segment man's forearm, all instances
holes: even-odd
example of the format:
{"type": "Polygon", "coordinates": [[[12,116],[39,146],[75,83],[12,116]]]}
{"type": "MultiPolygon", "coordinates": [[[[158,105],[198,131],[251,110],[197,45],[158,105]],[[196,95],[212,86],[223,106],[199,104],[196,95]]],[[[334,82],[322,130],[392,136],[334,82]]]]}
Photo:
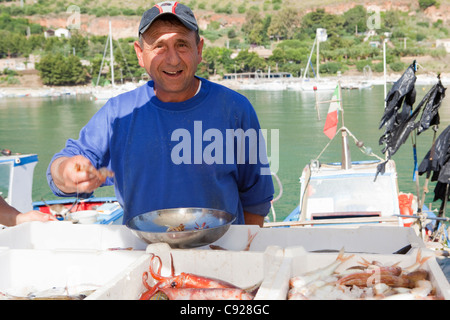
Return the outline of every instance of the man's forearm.
{"type": "Polygon", "coordinates": [[[21,213],[13,207],[8,204],[1,196],[0,199],[0,218],[1,224],[5,225],[6,226],[12,226],[16,225],[17,217],[17,215],[21,213]]]}
{"type": "Polygon", "coordinates": [[[245,224],[252,225],[258,225],[261,227],[263,227],[264,221],[264,217],[260,215],[251,213],[244,211],[244,216],[245,224]]]}

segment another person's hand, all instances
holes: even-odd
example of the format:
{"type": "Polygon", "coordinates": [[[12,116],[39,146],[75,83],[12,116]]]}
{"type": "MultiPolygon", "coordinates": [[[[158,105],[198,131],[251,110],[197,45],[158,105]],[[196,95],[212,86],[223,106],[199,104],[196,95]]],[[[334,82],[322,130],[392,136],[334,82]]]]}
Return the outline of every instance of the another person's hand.
{"type": "Polygon", "coordinates": [[[26,222],[37,221],[44,222],[53,221],[57,221],[57,219],[51,214],[49,214],[34,210],[24,213],[17,214],[16,219],[16,225],[26,222]]]}

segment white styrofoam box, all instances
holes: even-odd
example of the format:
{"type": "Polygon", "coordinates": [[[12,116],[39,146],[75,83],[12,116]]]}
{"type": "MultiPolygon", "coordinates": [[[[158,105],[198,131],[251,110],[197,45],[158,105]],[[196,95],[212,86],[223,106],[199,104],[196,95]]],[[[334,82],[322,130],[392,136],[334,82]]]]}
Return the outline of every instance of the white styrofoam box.
{"type": "Polygon", "coordinates": [[[57,249],[61,250],[65,249],[72,250],[72,249],[105,250],[112,248],[132,248],[138,250],[145,250],[147,243],[139,238],[129,229],[123,225],[104,225],[90,224],[86,225],[80,224],[75,224],[65,221],[53,222],[31,222],[22,224],[9,228],[0,231],[0,246],[15,249],[46,249],[50,250],[57,249]]]}
{"type": "MultiPolygon", "coordinates": [[[[255,225],[232,225],[226,233],[213,244],[229,250],[239,251],[244,250],[247,244],[249,234],[256,235],[250,246],[250,251],[264,251],[269,246],[278,246],[284,248],[291,246],[302,246],[308,251],[339,251],[343,246],[347,252],[357,252],[389,254],[409,245],[413,248],[425,247],[423,241],[417,236],[412,228],[372,226],[363,226],[356,228],[261,228],[255,225]]],[[[30,222],[0,231],[0,246],[15,249],[86,249],[105,250],[111,248],[126,248],[131,247],[137,250],[145,250],[147,243],[138,237],[124,225],[91,225],[73,224],[69,222],[30,222]]],[[[210,249],[209,245],[198,249],[210,249]]]]}
{"type": "Polygon", "coordinates": [[[100,288],[141,257],[143,253],[134,251],[116,251],[76,250],[69,251],[65,250],[37,250],[0,248],[0,292],[18,296],[27,296],[28,294],[48,290],[55,287],[60,288],[67,288],[67,294],[75,294],[85,290],[100,288]]]}
{"type": "MultiPolygon", "coordinates": [[[[250,251],[264,251],[266,247],[270,245],[278,246],[285,248],[292,246],[302,246],[307,251],[339,251],[343,246],[346,252],[354,252],[388,254],[393,253],[409,245],[413,248],[425,248],[424,242],[417,236],[412,228],[389,226],[362,226],[355,228],[324,228],[320,227],[306,228],[259,228],[258,226],[242,225],[232,225],[225,235],[213,244],[229,250],[242,250],[246,247],[249,230],[251,234],[257,233],[250,247],[250,251]]],[[[210,247],[206,246],[201,248],[203,249],[210,247]]]]}
{"type": "MultiPolygon", "coordinates": [[[[283,260],[283,249],[273,246],[268,247],[264,252],[209,250],[185,249],[171,249],[166,243],[150,244],[147,248],[147,253],[126,269],[121,275],[116,277],[103,287],[95,292],[86,299],[107,299],[132,300],[138,299],[145,289],[142,283],[142,276],[144,272],[149,270],[151,256],[154,254],[160,257],[163,265],[161,271],[161,276],[171,276],[171,258],[172,256],[176,276],[183,272],[223,280],[245,289],[260,283],[262,283],[254,299],[266,299],[270,293],[270,288],[274,286],[272,282],[275,278],[276,272],[283,260]]],[[[154,285],[154,281],[149,274],[149,284],[154,285]]]]}
{"type": "MultiPolygon", "coordinates": [[[[307,252],[302,246],[297,247],[292,247],[284,249],[284,260],[277,273],[277,280],[272,282],[274,286],[270,288],[273,299],[286,299],[289,288],[289,278],[300,275],[329,265],[336,260],[338,253],[315,253],[307,252]]],[[[357,261],[362,261],[363,258],[369,261],[377,261],[385,265],[390,266],[398,263],[398,267],[407,267],[413,265],[416,261],[417,255],[420,250],[422,257],[433,255],[421,267],[429,272],[431,282],[436,289],[438,295],[447,300],[450,299],[450,286],[446,278],[431,251],[419,249],[414,249],[412,254],[405,255],[391,254],[354,254],[351,258],[340,265],[336,270],[337,273],[352,266],[359,265],[357,261]]],[[[345,257],[352,254],[345,253],[345,257]]]]}

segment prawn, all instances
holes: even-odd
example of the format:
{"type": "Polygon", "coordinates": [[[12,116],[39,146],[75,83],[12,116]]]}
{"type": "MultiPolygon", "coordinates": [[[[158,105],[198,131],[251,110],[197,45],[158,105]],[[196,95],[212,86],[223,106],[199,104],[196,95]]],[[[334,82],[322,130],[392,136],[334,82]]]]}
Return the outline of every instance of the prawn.
{"type": "Polygon", "coordinates": [[[161,258],[153,254],[150,263],[149,271],[151,275],[157,282],[154,286],[150,286],[147,282],[148,278],[148,273],[144,271],[142,279],[143,284],[147,290],[141,295],[140,300],[147,300],[160,290],[167,288],[224,288],[239,289],[239,288],[228,282],[217,279],[205,277],[188,273],[182,273],[176,277],[174,268],[172,262],[172,274],[168,277],[164,277],[160,274],[162,266],[161,258]],[[158,270],[155,272],[153,269],[153,260],[158,258],[159,264],[158,270]]]}
{"type": "Polygon", "coordinates": [[[165,288],[161,288],[160,291],[164,293],[170,300],[253,300],[254,296],[244,290],[237,288],[174,288],[169,287],[165,288]]]}

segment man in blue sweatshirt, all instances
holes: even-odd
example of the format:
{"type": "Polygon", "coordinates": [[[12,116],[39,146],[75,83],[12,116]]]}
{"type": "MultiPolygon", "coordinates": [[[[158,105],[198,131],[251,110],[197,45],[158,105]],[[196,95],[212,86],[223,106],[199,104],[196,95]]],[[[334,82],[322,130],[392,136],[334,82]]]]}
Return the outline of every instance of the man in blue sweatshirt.
{"type": "Polygon", "coordinates": [[[261,226],[269,210],[274,191],[264,141],[257,116],[251,104],[243,95],[194,75],[202,58],[203,40],[199,37],[197,21],[189,8],[177,2],[170,1],[157,4],[143,14],[139,28],[139,39],[134,45],[140,66],[146,70],[152,80],[139,88],[110,99],[92,118],[80,132],[79,140],[68,139],[65,149],[53,156],[47,171],[48,182],[53,192],[60,196],[90,196],[95,189],[103,185],[114,185],[117,199],[124,209],[124,224],[133,217],[154,210],[182,207],[200,207],[224,210],[236,216],[235,224],[257,224],[261,226]],[[113,178],[102,174],[99,168],[106,168],[115,173],[113,178]]]}

